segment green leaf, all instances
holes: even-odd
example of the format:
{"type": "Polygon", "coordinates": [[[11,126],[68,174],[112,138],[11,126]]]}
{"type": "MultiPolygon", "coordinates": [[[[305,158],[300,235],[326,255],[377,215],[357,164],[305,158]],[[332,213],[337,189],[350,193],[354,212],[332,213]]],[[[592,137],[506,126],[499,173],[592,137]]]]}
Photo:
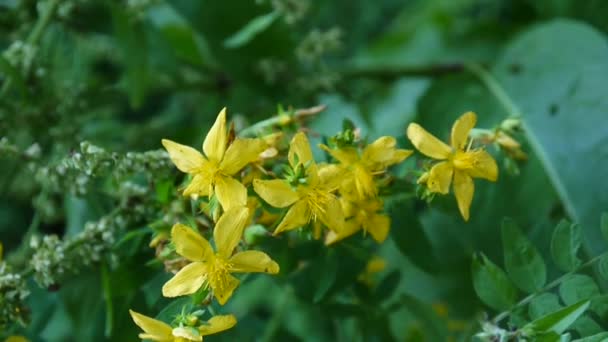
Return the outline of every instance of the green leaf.
{"type": "Polygon", "coordinates": [[[599,254],[606,247],[597,228],[597,219],[608,206],[608,183],[601,178],[597,170],[608,170],[608,138],[605,128],[608,99],[604,90],[606,81],[604,75],[608,74],[608,47],[605,35],[586,24],[569,20],[556,20],[533,27],[521,35],[510,44],[493,70],[515,105],[512,115],[521,115],[526,135],[535,153],[540,159],[570,217],[582,225],[586,245],[591,249],[590,254],[599,254]]]}
{"type": "Polygon", "coordinates": [[[602,212],[600,223],[600,229],[605,240],[606,241],[608,241],[608,212],[604,212],[603,214],[602,212]]]}
{"type": "Polygon", "coordinates": [[[543,260],[540,254],[536,248],[520,230],[514,220],[505,217],[502,224],[502,239],[504,252],[505,266],[507,273],[516,286],[522,290],[528,293],[536,292],[542,288],[546,281],[546,268],[543,260]]]}
{"type": "Polygon", "coordinates": [[[537,296],[532,299],[528,307],[528,314],[532,320],[539,318],[548,314],[556,311],[562,308],[562,306],[559,302],[559,299],[557,295],[553,293],[544,293],[538,296],[537,296]]]}
{"type": "Polygon", "coordinates": [[[598,272],[600,275],[604,280],[608,280],[608,255],[603,255],[598,262],[598,272]]]}
{"type": "Polygon", "coordinates": [[[603,332],[595,335],[582,338],[574,340],[571,341],[573,342],[603,342],[607,340],[608,338],[608,332],[603,332]]]}
{"type": "Polygon", "coordinates": [[[318,279],[317,287],[313,298],[313,302],[318,303],[323,300],[328,292],[334,284],[336,280],[337,271],[339,264],[336,256],[333,250],[329,250],[326,255],[323,264],[324,266],[320,276],[318,279]]]}
{"type": "Polygon", "coordinates": [[[384,277],[380,283],[377,287],[374,292],[374,296],[379,303],[391,297],[397,288],[399,284],[401,277],[401,272],[398,270],[394,270],[384,277]]]}
{"type": "Polygon", "coordinates": [[[537,319],[523,327],[522,330],[530,334],[531,333],[539,334],[552,332],[557,334],[561,334],[579,317],[583,314],[590,305],[590,301],[587,300],[579,302],[537,319]]]}
{"type": "Polygon", "coordinates": [[[570,276],[560,284],[559,291],[560,296],[566,305],[570,305],[583,300],[587,300],[600,295],[599,287],[591,277],[585,275],[575,274],[570,276]]]}
{"type": "Polygon", "coordinates": [[[505,310],[510,308],[515,302],[517,296],[517,292],[503,270],[493,263],[483,254],[473,256],[472,269],[473,283],[475,291],[480,299],[487,305],[496,310],[505,310]]]}
{"type": "Polygon", "coordinates": [[[560,270],[567,272],[575,270],[581,263],[580,259],[576,256],[581,245],[581,235],[580,226],[576,224],[572,224],[566,220],[562,220],[555,228],[551,241],[551,252],[554,261],[560,270]]]}
{"type": "Polygon", "coordinates": [[[16,87],[20,96],[23,97],[27,94],[27,90],[22,76],[19,70],[15,68],[8,62],[4,56],[0,55],[0,71],[4,74],[2,86],[4,86],[4,82],[12,82],[16,87]]]}
{"type": "Polygon", "coordinates": [[[238,48],[245,45],[255,38],[255,37],[269,28],[280,15],[279,12],[274,11],[269,13],[255,17],[236,33],[228,38],[224,42],[224,46],[227,48],[238,48]]]}
{"type": "Polygon", "coordinates": [[[207,66],[215,64],[207,42],[201,34],[195,31],[189,23],[169,4],[164,2],[151,7],[148,11],[148,17],[153,25],[157,27],[174,50],[176,56],[186,61],[195,65],[205,65],[207,66]]]}

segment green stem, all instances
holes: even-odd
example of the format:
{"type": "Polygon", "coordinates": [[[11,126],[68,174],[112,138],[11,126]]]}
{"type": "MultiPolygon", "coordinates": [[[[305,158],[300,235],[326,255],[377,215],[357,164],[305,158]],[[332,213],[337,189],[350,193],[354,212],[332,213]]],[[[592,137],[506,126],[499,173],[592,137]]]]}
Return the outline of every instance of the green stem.
{"type": "Polygon", "coordinates": [[[282,322],[289,303],[289,300],[292,294],[292,289],[289,287],[285,287],[283,291],[282,297],[271,319],[268,323],[261,339],[262,342],[274,341],[276,333],[278,332],[282,322]]]}
{"type": "Polygon", "coordinates": [[[442,64],[423,66],[395,67],[380,67],[382,68],[373,67],[346,69],[342,70],[341,73],[343,76],[352,78],[363,77],[392,80],[391,79],[408,76],[440,76],[455,73],[459,73],[467,70],[466,64],[460,63],[455,63],[451,64],[442,64]]]}
{"type": "Polygon", "coordinates": [[[519,116],[521,112],[502,87],[490,73],[484,68],[481,65],[473,63],[469,63],[465,65],[467,70],[479,78],[481,81],[501,104],[508,114],[508,116],[519,116]]]}
{"type": "Polygon", "coordinates": [[[240,131],[238,135],[245,137],[253,137],[258,135],[264,132],[268,128],[278,125],[284,125],[288,124],[305,119],[305,118],[314,116],[325,110],[326,106],[324,105],[319,105],[314,107],[303,109],[294,110],[293,115],[286,114],[280,114],[264,120],[258,122],[240,131]]]}
{"type": "Polygon", "coordinates": [[[570,276],[591,265],[603,257],[608,255],[608,251],[591,259],[577,268],[567,273],[556,279],[538,291],[531,294],[524,298],[509,309],[500,313],[492,319],[493,323],[497,324],[504,319],[510,315],[514,310],[527,304],[532,300],[539,295],[548,291],[562,283],[566,279],[570,276]]]}
{"type": "MultiPolygon", "coordinates": [[[[26,43],[29,45],[36,45],[42,36],[44,31],[48,25],[56,10],[61,0],[49,0],[45,8],[43,13],[39,16],[37,21],[34,27],[26,39],[26,43]]],[[[12,82],[10,78],[7,78],[0,90],[0,97],[3,97],[10,87],[12,82]]],[[[30,72],[27,68],[24,72],[25,76],[30,72]]]]}

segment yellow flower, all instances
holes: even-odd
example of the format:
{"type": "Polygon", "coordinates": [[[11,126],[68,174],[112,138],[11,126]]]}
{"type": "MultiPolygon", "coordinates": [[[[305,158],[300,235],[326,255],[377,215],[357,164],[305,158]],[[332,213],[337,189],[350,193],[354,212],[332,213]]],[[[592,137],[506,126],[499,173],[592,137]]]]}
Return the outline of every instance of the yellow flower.
{"type": "Polygon", "coordinates": [[[0,243],[0,263],[3,259],[3,246],[1,242],[0,243]]]}
{"type": "Polygon", "coordinates": [[[199,341],[203,341],[203,336],[214,334],[231,328],[237,323],[236,318],[232,315],[223,315],[215,316],[210,319],[204,324],[198,327],[179,327],[173,328],[169,325],[163,322],[138,313],[129,309],[133,321],[145,332],[139,334],[139,338],[147,340],[166,342],[176,342],[199,341]]]}
{"type": "Polygon", "coordinates": [[[349,196],[342,196],[340,200],[346,220],[341,230],[331,231],[326,235],[325,244],[329,245],[339,241],[352,235],[362,229],[365,233],[369,232],[373,239],[379,243],[383,242],[387,237],[390,227],[390,218],[378,212],[384,208],[382,202],[377,199],[367,199],[349,198],[349,196]]]}
{"type": "Polygon", "coordinates": [[[192,262],[184,267],[171,279],[163,285],[162,292],[165,297],[173,297],[191,294],[197,291],[204,285],[210,287],[220,304],[224,305],[240,282],[230,273],[246,273],[261,272],[275,274],[279,272],[279,266],[266,254],[260,251],[251,250],[237,253],[232,255],[234,250],[241,238],[249,215],[249,210],[245,207],[236,207],[225,212],[218,221],[213,232],[217,253],[215,253],[208,241],[195,231],[184,225],[179,223],[173,226],[171,234],[177,253],[184,257],[192,262]]]}
{"type": "Polygon", "coordinates": [[[245,206],[247,191],[243,184],[232,177],[249,163],[258,159],[259,155],[266,149],[266,143],[260,139],[245,139],[237,138],[228,146],[229,141],[226,126],[226,109],[223,108],[205,139],[202,148],[205,155],[190,147],[163,138],[162,143],[176,167],[181,171],[192,175],[192,180],[182,194],[187,195],[211,196],[215,194],[223,209],[227,210],[235,206],[245,206]]]}
{"type": "Polygon", "coordinates": [[[300,132],[295,135],[291,142],[288,157],[289,163],[294,170],[304,169],[306,178],[293,188],[287,181],[281,179],[269,180],[256,179],[253,183],[254,189],[258,195],[273,207],[282,208],[290,207],[283,219],[274,231],[275,235],[279,233],[297,228],[318,220],[331,229],[340,230],[343,224],[344,218],[341,206],[337,198],[333,193],[338,187],[341,181],[341,173],[338,167],[334,165],[318,165],[314,162],[308,140],[304,134],[300,132]]]}
{"type": "Polygon", "coordinates": [[[331,149],[323,144],[319,146],[326,151],[340,163],[340,167],[345,170],[345,177],[342,184],[342,189],[354,189],[360,198],[373,197],[377,196],[377,189],[372,176],[385,172],[386,168],[392,165],[400,163],[408,157],[414,151],[395,148],[396,144],[395,137],[384,136],[379,138],[365,148],[360,155],[356,148],[352,147],[348,147],[336,149],[331,149]]]}
{"type": "Polygon", "coordinates": [[[372,287],[374,280],[374,275],[378,273],[383,271],[386,267],[386,261],[379,256],[373,256],[367,263],[364,271],[359,275],[357,280],[365,284],[369,287],[372,287]]]}
{"type": "Polygon", "coordinates": [[[430,191],[444,194],[448,193],[453,179],[453,187],[460,212],[466,222],[469,218],[469,210],[474,192],[474,184],[472,178],[482,178],[492,181],[496,181],[498,174],[498,168],[492,156],[483,149],[470,149],[470,143],[467,147],[469,133],[476,123],[476,115],[472,112],[467,112],[454,122],[451,133],[451,147],[436,138],[416,123],[411,123],[407,129],[407,136],[415,147],[423,154],[431,158],[443,161],[434,165],[429,172],[426,183],[430,191]]]}

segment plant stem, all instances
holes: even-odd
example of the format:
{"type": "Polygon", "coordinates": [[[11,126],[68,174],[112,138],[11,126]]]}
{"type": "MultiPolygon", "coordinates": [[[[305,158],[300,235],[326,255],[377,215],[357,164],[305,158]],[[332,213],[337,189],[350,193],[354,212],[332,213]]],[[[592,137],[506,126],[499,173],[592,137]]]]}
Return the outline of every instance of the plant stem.
{"type": "Polygon", "coordinates": [[[467,65],[463,63],[454,63],[450,64],[442,64],[423,66],[395,67],[369,68],[371,67],[347,69],[342,70],[341,74],[345,77],[357,78],[358,77],[364,77],[383,79],[389,80],[406,76],[440,76],[455,73],[459,73],[467,70],[467,65]]]}
{"type": "MultiPolygon", "coordinates": [[[[60,0],[49,0],[44,9],[44,12],[39,16],[37,21],[34,27],[26,39],[26,43],[29,45],[36,45],[42,36],[45,29],[48,25],[56,10],[59,4],[60,0]]],[[[10,87],[12,82],[11,78],[7,78],[2,86],[0,90],[0,97],[3,97],[10,87]]],[[[26,77],[29,72],[29,69],[25,69],[24,74],[26,77]]]]}
{"type": "Polygon", "coordinates": [[[507,317],[511,313],[516,309],[525,305],[529,303],[533,299],[539,295],[553,288],[558,285],[570,276],[591,265],[605,256],[608,256],[608,252],[606,252],[596,256],[580,266],[556,279],[538,291],[527,296],[513,306],[509,309],[500,313],[492,319],[492,322],[496,324],[507,317]]]}
{"type": "Polygon", "coordinates": [[[466,63],[465,68],[481,80],[481,81],[495,97],[500,103],[507,112],[509,116],[520,116],[521,112],[502,87],[490,73],[484,68],[481,65],[473,63],[466,63]]]}
{"type": "Polygon", "coordinates": [[[280,114],[264,120],[258,122],[240,131],[239,135],[246,137],[247,136],[255,136],[263,132],[267,128],[277,125],[285,125],[289,124],[293,122],[302,120],[306,118],[314,116],[326,109],[326,105],[318,105],[313,107],[302,109],[298,109],[293,112],[293,115],[285,114],[280,114]]]}

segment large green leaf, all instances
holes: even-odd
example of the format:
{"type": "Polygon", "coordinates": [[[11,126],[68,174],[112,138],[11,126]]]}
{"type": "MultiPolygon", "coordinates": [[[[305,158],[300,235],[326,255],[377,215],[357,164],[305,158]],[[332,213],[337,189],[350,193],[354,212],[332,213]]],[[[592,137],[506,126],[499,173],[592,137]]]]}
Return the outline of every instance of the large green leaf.
{"type": "Polygon", "coordinates": [[[504,218],[502,225],[502,238],[504,251],[505,267],[509,276],[517,287],[526,292],[531,293],[540,290],[546,282],[546,266],[540,254],[536,248],[521,231],[513,220],[509,218],[504,218]]]}
{"type": "Polygon", "coordinates": [[[608,206],[608,183],[601,179],[597,171],[608,169],[608,135],[606,131],[606,113],[608,109],[608,98],[605,93],[605,76],[608,72],[608,46],[604,35],[585,24],[566,20],[558,20],[535,27],[524,33],[510,44],[493,70],[515,104],[512,114],[521,114],[527,135],[534,150],[541,160],[567,211],[574,221],[581,223],[588,247],[594,254],[605,248],[597,224],[599,216],[608,206]]]}
{"type": "Polygon", "coordinates": [[[476,293],[483,302],[494,309],[499,310],[504,310],[508,309],[514,304],[517,297],[517,292],[503,270],[489,260],[484,254],[473,257],[472,269],[473,277],[473,283],[476,293]]]}
{"type": "Polygon", "coordinates": [[[599,287],[591,277],[585,275],[575,274],[570,276],[561,283],[559,289],[560,296],[566,305],[570,305],[579,301],[592,299],[600,294],[599,287]]]}
{"type": "Polygon", "coordinates": [[[581,232],[579,224],[573,224],[563,219],[556,227],[553,233],[551,241],[551,254],[556,265],[563,271],[567,272],[572,271],[578,267],[581,263],[581,261],[577,256],[577,254],[581,245],[581,232]]]}

